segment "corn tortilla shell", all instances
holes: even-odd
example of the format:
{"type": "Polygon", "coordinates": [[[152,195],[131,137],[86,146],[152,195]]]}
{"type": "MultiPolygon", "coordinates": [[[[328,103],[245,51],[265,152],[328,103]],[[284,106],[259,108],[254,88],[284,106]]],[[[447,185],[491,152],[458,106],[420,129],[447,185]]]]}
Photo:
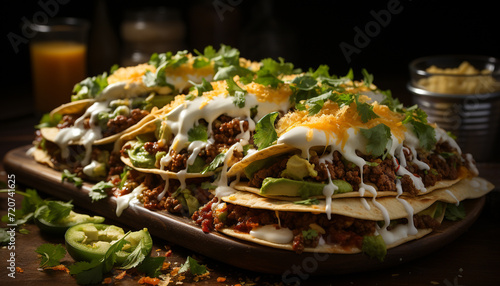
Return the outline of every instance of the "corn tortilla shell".
{"type": "MultiPolygon", "coordinates": [[[[449,203],[455,203],[467,199],[474,199],[485,195],[495,187],[485,179],[478,177],[462,179],[461,181],[449,187],[437,190],[426,195],[416,197],[400,196],[413,208],[415,213],[422,211],[437,201],[449,203]]],[[[224,201],[233,204],[251,208],[264,209],[277,211],[309,212],[318,214],[326,212],[326,200],[321,200],[315,205],[295,204],[293,199],[288,198],[276,199],[262,197],[252,193],[240,191],[236,191],[234,194],[220,198],[224,201]]],[[[382,211],[374,204],[373,199],[361,198],[342,198],[331,201],[331,213],[341,215],[362,219],[379,221],[384,219],[382,211]],[[366,204],[369,208],[365,207],[366,204]]],[[[404,205],[394,197],[379,197],[374,200],[387,210],[390,219],[398,219],[407,217],[408,214],[404,205]]]]}

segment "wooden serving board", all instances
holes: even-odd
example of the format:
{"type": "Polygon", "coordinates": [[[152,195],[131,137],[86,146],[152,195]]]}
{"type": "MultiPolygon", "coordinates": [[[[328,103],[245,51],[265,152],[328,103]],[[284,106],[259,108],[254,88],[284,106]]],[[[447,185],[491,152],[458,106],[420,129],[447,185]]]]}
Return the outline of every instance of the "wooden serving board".
{"type": "Polygon", "coordinates": [[[344,274],[388,268],[403,263],[428,255],[454,240],[470,227],[480,214],[485,202],[485,197],[464,202],[468,217],[458,222],[445,221],[438,230],[420,239],[406,243],[393,249],[389,249],[384,262],[380,262],[363,254],[329,254],[307,253],[299,254],[289,251],[270,248],[232,238],[216,232],[208,234],[204,233],[201,228],[189,219],[164,212],[155,212],[136,205],[132,205],[124,211],[120,217],[115,216],[116,199],[111,197],[92,203],[88,194],[92,185],[86,182],[82,188],[77,188],[72,183],[61,183],[61,173],[34,161],[26,152],[32,146],[23,146],[9,151],[4,158],[4,168],[10,174],[14,174],[17,182],[36,189],[49,195],[62,200],[72,200],[75,205],[128,226],[132,229],[140,229],[146,227],[152,235],[181,246],[206,256],[243,269],[259,272],[293,276],[298,273],[316,275],[331,274],[344,274]]]}

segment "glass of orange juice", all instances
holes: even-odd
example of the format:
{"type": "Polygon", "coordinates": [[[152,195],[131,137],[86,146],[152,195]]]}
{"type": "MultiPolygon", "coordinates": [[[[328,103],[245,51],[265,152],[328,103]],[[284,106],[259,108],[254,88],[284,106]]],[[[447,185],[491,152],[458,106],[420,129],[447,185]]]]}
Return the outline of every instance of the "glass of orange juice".
{"type": "Polygon", "coordinates": [[[33,87],[35,107],[35,111],[39,113],[45,113],[62,104],[70,101],[72,90],[74,85],[84,79],[87,75],[87,42],[89,26],[87,20],[72,18],[55,18],[50,20],[45,24],[31,24],[32,30],[36,32],[36,36],[30,41],[30,50],[33,81],[33,87]]]}

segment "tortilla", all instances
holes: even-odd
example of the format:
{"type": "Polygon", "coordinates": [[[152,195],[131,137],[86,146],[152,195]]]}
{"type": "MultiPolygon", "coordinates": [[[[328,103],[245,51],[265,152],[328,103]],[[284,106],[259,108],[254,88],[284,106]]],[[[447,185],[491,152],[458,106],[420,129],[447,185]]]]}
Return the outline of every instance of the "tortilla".
{"type": "MultiPolygon", "coordinates": [[[[413,209],[414,215],[426,209],[438,201],[449,203],[455,203],[467,199],[473,199],[483,196],[493,189],[494,187],[491,183],[484,179],[476,177],[464,179],[450,187],[437,190],[431,194],[425,196],[415,197],[402,197],[413,209]]],[[[243,192],[239,192],[221,199],[225,202],[246,207],[265,209],[283,212],[300,212],[325,213],[325,202],[320,202],[320,205],[305,205],[295,204],[291,201],[270,199],[243,192]]],[[[367,201],[368,205],[371,209],[367,209],[360,199],[348,198],[332,200],[332,209],[331,213],[360,219],[382,221],[384,218],[379,208],[374,205],[373,202],[367,201]]],[[[248,233],[240,232],[230,228],[222,228],[220,232],[232,237],[269,247],[293,251],[292,243],[277,243],[257,238],[248,233]]],[[[408,212],[402,203],[395,198],[391,197],[383,197],[376,200],[387,210],[391,220],[408,217],[408,212]]],[[[310,252],[344,254],[350,254],[359,253],[363,251],[355,246],[348,248],[339,245],[323,243],[314,248],[308,247],[304,248],[303,252],[310,252]]],[[[404,243],[421,238],[433,231],[427,227],[426,229],[418,229],[417,233],[401,237],[386,245],[387,249],[393,248],[404,243]]],[[[443,221],[445,212],[443,211],[440,215],[441,216],[434,218],[441,223],[443,221]]]]}
{"type": "MultiPolygon", "coordinates": [[[[435,202],[440,201],[448,203],[455,203],[467,199],[477,198],[485,195],[495,187],[485,179],[478,177],[462,179],[461,181],[449,187],[437,190],[427,195],[415,197],[401,196],[414,210],[415,214],[427,208],[435,202]]],[[[236,191],[234,194],[222,197],[222,201],[246,207],[279,211],[308,212],[320,214],[321,213],[326,213],[326,200],[319,200],[319,204],[298,204],[294,203],[297,199],[286,198],[274,199],[262,197],[249,192],[236,191]]],[[[373,199],[357,198],[342,198],[331,201],[331,213],[341,215],[362,219],[379,221],[384,219],[382,211],[373,203],[373,199]]],[[[407,211],[404,205],[393,197],[382,197],[375,198],[376,202],[383,206],[387,211],[390,219],[397,219],[407,217],[407,211]]]]}
{"type": "MultiPolygon", "coordinates": [[[[235,238],[265,246],[273,248],[294,251],[291,243],[284,244],[276,243],[257,238],[247,233],[240,232],[227,228],[225,228],[219,231],[224,234],[235,238]]],[[[326,253],[337,254],[352,254],[361,253],[361,249],[354,247],[349,248],[338,245],[326,244],[322,244],[324,245],[319,245],[315,248],[309,247],[305,247],[303,251],[306,252],[326,253]]],[[[418,239],[432,232],[432,229],[418,229],[418,234],[412,235],[402,238],[391,244],[387,245],[387,249],[392,248],[405,243],[409,241],[418,239]]]]}
{"type": "MultiPolygon", "coordinates": [[[[123,131],[94,141],[92,145],[103,145],[108,144],[114,142],[119,139],[121,135],[127,133],[137,128],[139,128],[155,118],[152,114],[147,115],[134,125],[123,131]]],[[[40,130],[43,137],[47,140],[52,142],[56,142],[56,139],[60,129],[56,127],[45,127],[40,130]]],[[[73,141],[73,140],[69,142],[69,145],[84,145],[84,143],[80,140],[73,141]]]]}
{"type": "MultiPolygon", "coordinates": [[[[229,177],[240,175],[245,178],[244,172],[245,168],[249,166],[251,163],[271,157],[276,157],[287,153],[296,152],[296,148],[283,144],[277,144],[261,150],[245,157],[230,168],[228,172],[229,177]]],[[[432,186],[426,187],[426,191],[419,191],[418,195],[425,195],[435,190],[452,186],[464,178],[471,176],[470,172],[465,167],[461,167],[459,171],[459,175],[457,179],[451,180],[444,180],[438,181],[432,186]]],[[[250,192],[259,195],[279,199],[283,199],[283,196],[270,196],[261,193],[259,188],[248,186],[247,182],[243,181],[235,185],[234,188],[241,191],[250,192]]],[[[351,192],[331,195],[335,199],[342,198],[348,198],[355,197],[353,198],[365,197],[369,198],[373,197],[373,193],[365,191],[363,195],[356,191],[351,192]]],[[[377,197],[393,196],[397,196],[397,189],[393,191],[383,191],[377,192],[377,197]]],[[[378,188],[372,183],[366,183],[376,189],[378,188]]],[[[324,196],[317,196],[316,198],[324,198],[324,196]]]]}

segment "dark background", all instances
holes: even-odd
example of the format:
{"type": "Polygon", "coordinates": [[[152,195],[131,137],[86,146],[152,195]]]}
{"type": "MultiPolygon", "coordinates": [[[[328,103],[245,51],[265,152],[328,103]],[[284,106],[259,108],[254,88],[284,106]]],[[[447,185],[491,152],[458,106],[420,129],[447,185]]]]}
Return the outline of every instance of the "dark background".
{"type": "MultiPolygon", "coordinates": [[[[186,31],[181,47],[191,51],[195,48],[201,50],[209,44],[217,48],[221,42],[239,48],[242,56],[254,60],[270,57],[282,57],[303,69],[314,68],[321,64],[329,65],[332,74],[344,75],[352,67],[357,77],[361,77],[360,71],[363,67],[375,75],[375,82],[381,89],[392,89],[394,94],[406,102],[411,101],[404,87],[408,77],[408,64],[412,59],[423,56],[439,54],[478,54],[499,57],[500,51],[498,10],[493,7],[494,3],[485,0],[467,1],[431,1],[403,0],[361,2],[357,1],[260,1],[238,0],[180,1],[134,1],[134,5],[126,1],[106,0],[107,15],[113,34],[97,44],[99,50],[90,50],[90,55],[103,54],[106,47],[111,47],[114,39],[118,46],[108,60],[119,64],[123,54],[123,42],[120,36],[120,26],[127,11],[136,11],[144,7],[156,7],[163,6],[179,12],[181,22],[185,25],[186,31]],[[364,31],[367,25],[375,29],[366,45],[350,56],[350,63],[339,47],[343,42],[355,47],[356,27],[364,31]],[[388,5],[398,5],[399,13],[391,15],[390,21],[384,26],[377,24],[372,14],[388,9],[388,5]]],[[[28,44],[20,44],[17,54],[6,35],[13,33],[22,36],[22,18],[34,21],[33,16],[43,10],[38,1],[4,1],[2,11],[2,54],[4,75],[2,79],[2,98],[29,98],[31,94],[31,75],[28,44]]],[[[58,0],[40,0],[57,6],[57,17],[67,16],[85,18],[96,24],[96,1],[58,0]]],[[[94,64],[89,67],[89,76],[104,72],[94,64]]],[[[94,24],[90,33],[97,33],[103,28],[94,24]]],[[[100,66],[111,66],[104,60],[99,61],[100,66]]]]}

